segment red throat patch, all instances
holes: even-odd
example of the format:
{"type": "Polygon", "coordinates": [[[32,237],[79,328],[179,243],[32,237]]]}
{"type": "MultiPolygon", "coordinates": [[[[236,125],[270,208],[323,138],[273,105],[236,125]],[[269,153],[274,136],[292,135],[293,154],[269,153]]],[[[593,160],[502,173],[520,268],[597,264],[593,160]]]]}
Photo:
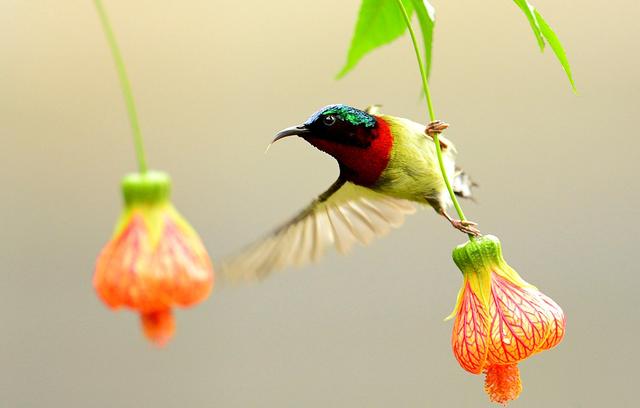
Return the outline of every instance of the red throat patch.
{"type": "Polygon", "coordinates": [[[341,175],[349,181],[362,186],[371,186],[375,184],[388,165],[391,151],[393,144],[393,138],[388,123],[380,117],[376,117],[377,126],[373,129],[367,129],[362,131],[372,132],[371,143],[368,148],[363,148],[320,139],[315,139],[309,140],[312,144],[321,150],[333,156],[340,163],[341,171],[341,175]]]}

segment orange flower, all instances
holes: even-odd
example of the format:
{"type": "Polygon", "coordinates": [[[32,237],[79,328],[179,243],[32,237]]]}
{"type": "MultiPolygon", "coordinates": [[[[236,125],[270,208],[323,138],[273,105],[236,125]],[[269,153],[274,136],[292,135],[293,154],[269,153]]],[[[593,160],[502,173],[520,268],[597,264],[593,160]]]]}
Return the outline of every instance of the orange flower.
{"type": "Polygon", "coordinates": [[[155,172],[141,174],[131,174],[124,178],[122,185],[124,195],[125,209],[119,220],[112,239],[103,249],[97,260],[94,278],[94,287],[101,298],[110,308],[126,307],[140,312],[142,326],[146,336],[158,345],[164,345],[176,330],[171,308],[175,306],[190,306],[204,300],[210,292],[214,282],[213,269],[204,245],[198,235],[183,217],[178,213],[169,200],[170,182],[167,174],[155,172]]]}
{"type": "Polygon", "coordinates": [[[474,374],[485,373],[485,390],[492,401],[504,404],[518,397],[522,389],[517,363],[536,353],[556,346],[563,338],[565,331],[565,319],[562,309],[553,301],[521,278],[503,259],[499,240],[493,236],[482,236],[457,247],[453,253],[453,259],[462,272],[464,279],[463,286],[458,295],[457,304],[450,318],[455,317],[452,340],[454,355],[464,369],[474,374]]]}

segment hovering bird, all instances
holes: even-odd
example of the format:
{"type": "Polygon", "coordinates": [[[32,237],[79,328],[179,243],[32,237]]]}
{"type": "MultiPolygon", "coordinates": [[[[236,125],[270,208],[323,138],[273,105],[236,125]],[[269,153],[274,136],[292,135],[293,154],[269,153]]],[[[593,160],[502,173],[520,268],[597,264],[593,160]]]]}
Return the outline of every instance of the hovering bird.
{"type": "MultiPolygon", "coordinates": [[[[337,180],[300,213],[268,235],[223,262],[221,272],[229,280],[249,280],[262,279],[274,271],[293,265],[299,266],[316,261],[322,256],[326,248],[333,245],[343,255],[357,242],[366,245],[376,238],[403,224],[406,215],[415,212],[415,204],[427,205],[443,216],[457,229],[467,234],[480,235],[474,222],[452,219],[445,210],[452,204],[438,164],[433,136],[440,133],[449,126],[439,120],[425,126],[407,119],[381,114],[377,105],[363,111],[346,105],[328,105],[315,113],[304,124],[284,129],[276,135],[272,143],[290,136],[299,136],[315,147],[335,158],[339,164],[340,174],[337,180]]],[[[439,136],[446,171],[450,178],[453,190],[459,196],[470,197],[473,184],[467,174],[455,166],[456,149],[449,140],[439,136]]]]}

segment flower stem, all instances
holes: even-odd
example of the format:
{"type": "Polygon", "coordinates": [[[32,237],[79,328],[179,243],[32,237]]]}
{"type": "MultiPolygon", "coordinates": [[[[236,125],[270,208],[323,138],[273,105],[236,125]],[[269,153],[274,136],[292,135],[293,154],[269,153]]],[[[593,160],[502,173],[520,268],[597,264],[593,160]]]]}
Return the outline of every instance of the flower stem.
{"type": "MultiPolygon", "coordinates": [[[[411,37],[417,60],[422,80],[423,88],[426,98],[429,116],[431,122],[436,120],[425,68],[416,37],[415,33],[412,27],[410,18],[401,0],[397,0],[398,5],[401,10],[411,37]]],[[[441,148],[439,140],[439,135],[436,133],[433,137],[440,169],[447,189],[460,220],[466,220],[464,213],[454,193],[451,185],[446,173],[443,160],[441,148]]]]}
{"type": "Polygon", "coordinates": [[[122,90],[131,127],[136,154],[139,172],[143,174],[147,172],[147,166],[143,141],[137,115],[134,98],[126,71],[124,62],[117,43],[106,12],[101,0],[93,0],[98,14],[113,57],[122,90]]]}

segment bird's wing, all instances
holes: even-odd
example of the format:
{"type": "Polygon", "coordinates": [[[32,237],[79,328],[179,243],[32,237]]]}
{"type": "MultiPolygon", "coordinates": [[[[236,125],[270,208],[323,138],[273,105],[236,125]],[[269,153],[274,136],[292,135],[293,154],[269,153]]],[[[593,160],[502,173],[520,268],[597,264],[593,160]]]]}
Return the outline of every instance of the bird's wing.
{"type": "Polygon", "coordinates": [[[356,241],[366,246],[376,237],[383,236],[393,228],[399,227],[404,221],[405,215],[415,212],[415,205],[409,201],[390,197],[356,185],[339,178],[326,192],[321,195],[295,217],[262,239],[222,262],[221,271],[225,278],[232,281],[247,281],[264,279],[272,272],[292,265],[299,266],[319,260],[327,247],[334,245],[341,254],[347,253],[356,241]]]}

